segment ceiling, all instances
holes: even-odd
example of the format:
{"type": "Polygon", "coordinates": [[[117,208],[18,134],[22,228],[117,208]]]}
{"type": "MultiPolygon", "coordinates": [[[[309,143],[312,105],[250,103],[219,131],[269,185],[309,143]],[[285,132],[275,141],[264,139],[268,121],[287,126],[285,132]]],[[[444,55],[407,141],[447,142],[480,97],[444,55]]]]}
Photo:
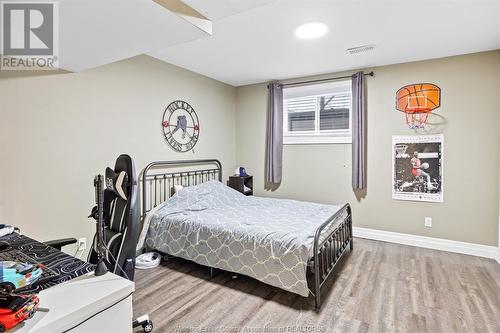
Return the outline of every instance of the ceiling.
{"type": "MultiPolygon", "coordinates": [[[[149,52],[151,56],[235,86],[277,79],[282,79],[361,68],[442,57],[496,49],[500,49],[500,1],[459,1],[447,0],[423,1],[395,0],[391,1],[365,0],[284,0],[280,1],[256,1],[254,7],[230,16],[219,17],[214,13],[213,36],[149,52]],[[316,40],[300,40],[295,37],[294,30],[298,25],[313,21],[327,23],[329,30],[326,35],[316,40]],[[351,55],[346,52],[346,48],[373,43],[377,45],[376,49],[370,52],[351,55]]],[[[213,3],[218,3],[220,12],[223,3],[238,3],[247,1],[219,1],[185,0],[201,12],[207,11],[208,17],[213,3]]]]}
{"type": "Polygon", "coordinates": [[[179,43],[205,37],[205,33],[151,0],[61,0],[59,4],[59,66],[64,69],[75,72],[95,67],[155,50],[179,43]],[[168,31],[176,31],[175,34],[164,33],[168,31]]]}
{"type": "Polygon", "coordinates": [[[258,7],[272,2],[276,0],[182,0],[187,4],[194,8],[198,11],[203,14],[207,17],[213,20],[219,20],[229,16],[237,14],[251,9],[257,7],[258,7]]]}
{"type": "MultiPolygon", "coordinates": [[[[206,37],[208,34],[182,18],[168,10],[152,0],[59,0],[59,64],[62,69],[76,72],[157,50],[181,43],[206,37]]],[[[196,5],[197,10],[208,13],[207,17],[220,19],[271,1],[257,0],[234,1],[228,0],[189,0],[185,3],[196,5]]]]}
{"type": "Polygon", "coordinates": [[[400,0],[182,0],[212,21],[214,34],[210,35],[151,0],[61,0],[59,5],[60,29],[60,65],[65,70],[80,71],[142,54],[147,54],[162,60],[235,86],[267,81],[419,60],[490,50],[500,48],[500,0],[481,1],[427,0],[418,1],[400,0]],[[298,40],[293,32],[298,25],[318,20],[328,25],[329,32],[317,40],[298,40]],[[345,49],[365,44],[377,44],[376,50],[349,56],[345,49]]]}

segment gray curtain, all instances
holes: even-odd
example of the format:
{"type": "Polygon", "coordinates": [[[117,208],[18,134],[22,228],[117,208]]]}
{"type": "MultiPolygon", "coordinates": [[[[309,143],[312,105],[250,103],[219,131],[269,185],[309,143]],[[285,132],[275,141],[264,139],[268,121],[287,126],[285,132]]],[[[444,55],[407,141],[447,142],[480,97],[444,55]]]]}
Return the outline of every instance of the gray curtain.
{"type": "Polygon", "coordinates": [[[366,132],[365,87],[364,72],[358,72],[352,76],[352,134],[353,138],[352,145],[352,186],[354,190],[366,189],[366,132]]]}
{"type": "Polygon", "coordinates": [[[268,107],[267,130],[266,168],[265,170],[266,178],[266,182],[269,184],[277,184],[281,183],[282,177],[282,164],[283,142],[283,91],[282,87],[279,83],[273,82],[268,84],[268,107]]]}

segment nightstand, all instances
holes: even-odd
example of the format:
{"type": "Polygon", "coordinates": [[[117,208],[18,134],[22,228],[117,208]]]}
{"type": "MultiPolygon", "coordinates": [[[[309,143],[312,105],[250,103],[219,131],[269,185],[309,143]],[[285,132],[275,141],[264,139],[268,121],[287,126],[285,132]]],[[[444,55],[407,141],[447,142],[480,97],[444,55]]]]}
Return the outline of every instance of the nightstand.
{"type": "Polygon", "coordinates": [[[248,195],[246,196],[253,195],[253,176],[246,176],[242,177],[238,176],[230,176],[228,182],[227,180],[227,185],[243,194],[248,195]],[[245,188],[246,186],[247,190],[245,192],[245,188]]]}

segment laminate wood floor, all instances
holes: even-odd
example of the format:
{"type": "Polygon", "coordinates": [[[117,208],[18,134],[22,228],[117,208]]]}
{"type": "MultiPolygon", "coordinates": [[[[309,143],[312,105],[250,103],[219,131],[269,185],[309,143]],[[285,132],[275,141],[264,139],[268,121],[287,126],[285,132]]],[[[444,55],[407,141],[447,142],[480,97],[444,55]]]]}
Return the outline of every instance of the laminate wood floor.
{"type": "Polygon", "coordinates": [[[494,260],[433,250],[362,239],[355,239],[353,252],[347,254],[340,265],[336,267],[335,275],[323,289],[323,304],[318,313],[314,309],[313,297],[306,298],[280,290],[244,276],[235,277],[232,273],[220,271],[210,280],[208,268],[176,258],[154,269],[136,272],[136,291],[134,295],[134,315],[150,314],[155,326],[154,332],[257,332],[261,333],[278,332],[485,332],[500,333],[500,266],[494,260]]]}

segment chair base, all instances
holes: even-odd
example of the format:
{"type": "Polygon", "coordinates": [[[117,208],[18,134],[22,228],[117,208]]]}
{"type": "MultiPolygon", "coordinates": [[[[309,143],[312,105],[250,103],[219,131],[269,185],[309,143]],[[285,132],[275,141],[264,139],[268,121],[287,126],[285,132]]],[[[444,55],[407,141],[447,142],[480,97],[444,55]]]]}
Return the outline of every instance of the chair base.
{"type": "Polygon", "coordinates": [[[134,329],[135,328],[141,326],[142,326],[143,329],[145,333],[149,333],[153,331],[153,324],[148,315],[144,315],[144,316],[139,317],[133,321],[132,325],[134,329]]]}

